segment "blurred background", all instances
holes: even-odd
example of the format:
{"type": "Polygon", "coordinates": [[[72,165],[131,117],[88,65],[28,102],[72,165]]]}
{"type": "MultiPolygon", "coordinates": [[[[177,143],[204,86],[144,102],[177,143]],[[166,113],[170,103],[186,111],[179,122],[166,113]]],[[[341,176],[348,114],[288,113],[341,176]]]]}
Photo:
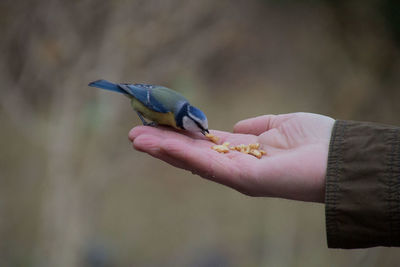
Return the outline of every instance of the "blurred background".
{"type": "Polygon", "coordinates": [[[0,266],[312,266],[395,266],[400,260],[398,249],[380,248],[347,251],[326,249],[324,205],[265,198],[252,198],[170,166],[133,150],[127,136],[129,129],[141,123],[130,107],[128,100],[120,95],[89,87],[88,82],[101,78],[119,82],[139,82],[160,84],[178,90],[208,115],[210,128],[230,131],[237,120],[264,114],[302,111],[319,113],[341,119],[366,120],[400,125],[400,2],[393,0],[334,1],[314,0],[179,1],[173,0],[123,1],[63,0],[1,0],[0,5],[0,126],[0,266]]]}

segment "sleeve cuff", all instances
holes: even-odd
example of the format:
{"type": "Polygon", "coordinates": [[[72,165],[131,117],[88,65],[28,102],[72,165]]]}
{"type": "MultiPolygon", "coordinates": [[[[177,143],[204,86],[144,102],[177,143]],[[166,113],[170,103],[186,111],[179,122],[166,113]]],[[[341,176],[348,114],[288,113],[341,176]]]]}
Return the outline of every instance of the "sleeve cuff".
{"type": "Polygon", "coordinates": [[[333,129],[329,151],[326,181],[325,207],[327,240],[329,248],[361,248],[377,246],[400,246],[400,127],[390,126],[363,122],[345,121],[337,120],[333,129]]]}

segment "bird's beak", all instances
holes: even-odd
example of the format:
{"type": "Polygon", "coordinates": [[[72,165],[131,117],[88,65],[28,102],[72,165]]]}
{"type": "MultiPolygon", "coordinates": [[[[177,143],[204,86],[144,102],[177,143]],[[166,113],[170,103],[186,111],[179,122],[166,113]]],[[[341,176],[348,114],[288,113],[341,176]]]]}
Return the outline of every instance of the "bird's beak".
{"type": "Polygon", "coordinates": [[[209,134],[209,130],[207,129],[203,129],[202,132],[203,135],[209,134]]]}

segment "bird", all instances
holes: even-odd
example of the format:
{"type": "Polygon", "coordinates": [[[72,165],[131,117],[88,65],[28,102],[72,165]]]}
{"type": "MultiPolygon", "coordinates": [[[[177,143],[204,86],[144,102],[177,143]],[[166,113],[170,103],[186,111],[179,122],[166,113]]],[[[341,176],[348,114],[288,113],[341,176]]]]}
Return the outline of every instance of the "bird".
{"type": "Polygon", "coordinates": [[[208,121],[206,116],[201,110],[190,104],[186,98],[177,92],[164,86],[149,84],[137,83],[133,84],[129,83],[113,83],[109,81],[101,79],[89,83],[88,86],[95,87],[120,93],[131,99],[131,105],[138,115],[143,124],[147,126],[166,125],[178,129],[182,129],[191,132],[199,132],[205,135],[209,133],[208,126],[208,121]],[[145,118],[151,121],[152,122],[147,122],[145,118]]]}

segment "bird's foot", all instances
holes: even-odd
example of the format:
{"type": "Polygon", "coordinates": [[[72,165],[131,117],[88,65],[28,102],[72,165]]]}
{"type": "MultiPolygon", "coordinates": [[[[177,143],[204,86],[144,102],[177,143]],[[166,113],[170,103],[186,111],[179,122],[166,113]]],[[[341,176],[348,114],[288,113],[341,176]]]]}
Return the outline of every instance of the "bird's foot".
{"type": "Polygon", "coordinates": [[[158,125],[156,122],[144,122],[143,125],[146,126],[153,126],[154,127],[158,125]]]}
{"type": "Polygon", "coordinates": [[[144,118],[142,114],[140,112],[136,111],[136,112],[141,120],[144,126],[156,126],[159,125],[155,122],[147,122],[144,118]]]}

